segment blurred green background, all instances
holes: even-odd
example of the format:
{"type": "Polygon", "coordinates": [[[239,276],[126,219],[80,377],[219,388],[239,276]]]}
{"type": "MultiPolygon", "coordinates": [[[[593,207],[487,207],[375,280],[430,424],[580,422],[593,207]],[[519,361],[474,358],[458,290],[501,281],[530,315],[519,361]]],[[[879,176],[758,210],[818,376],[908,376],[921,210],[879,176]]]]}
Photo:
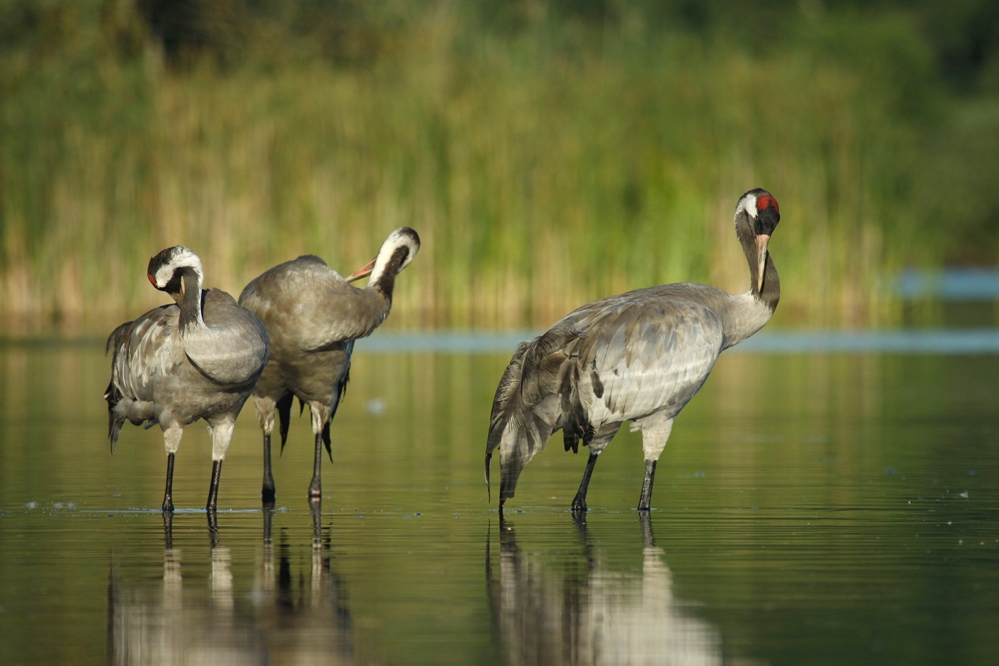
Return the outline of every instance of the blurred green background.
{"type": "Polygon", "coordinates": [[[825,327],[896,325],[904,308],[889,286],[902,268],[995,265],[999,244],[999,4],[991,1],[707,0],[383,0],[0,0],[0,333],[8,334],[103,332],[165,299],[143,277],[148,258],[163,247],[184,243],[202,256],[208,284],[235,293],[264,269],[302,253],[317,253],[343,273],[368,261],[391,228],[412,225],[424,239],[421,255],[398,284],[390,327],[520,328],[545,326],[584,301],[665,281],[693,280],[743,292],[749,276],[731,226],[737,196],[756,185],[769,189],[780,202],[783,222],[770,246],[785,286],[777,325],[825,327]]]}

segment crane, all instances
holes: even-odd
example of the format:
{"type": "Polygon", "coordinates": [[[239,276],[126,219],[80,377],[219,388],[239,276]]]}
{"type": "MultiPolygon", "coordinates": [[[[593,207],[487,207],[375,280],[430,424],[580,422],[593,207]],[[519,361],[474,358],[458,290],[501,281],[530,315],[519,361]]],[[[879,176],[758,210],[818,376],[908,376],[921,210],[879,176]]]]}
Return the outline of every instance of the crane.
{"type": "Polygon", "coordinates": [[[279,414],[282,451],[286,442],[292,402],[296,396],[302,405],[309,404],[315,441],[314,469],[308,496],[314,500],[321,498],[321,469],[323,444],[331,457],[330,423],[346,390],[354,341],[370,335],[389,315],[396,276],[414,259],[420,247],[420,238],[413,229],[402,227],[392,232],[383,243],[376,257],[361,269],[346,278],[341,276],[317,256],[306,255],[271,268],[250,282],[240,295],[239,303],[257,315],[267,327],[271,336],[271,358],[253,393],[258,420],[263,433],[264,471],[261,499],[271,503],[275,497],[270,450],[275,408],[279,414]],[[348,283],[369,276],[369,283],[363,290],[348,283]]]}
{"type": "Polygon", "coordinates": [[[111,379],[105,394],[109,415],[109,437],[112,455],[125,419],[148,428],[158,424],[162,428],[167,456],[167,474],[162,511],[173,512],[172,485],[175,455],[186,425],[204,418],[213,437],[211,485],[206,509],[215,512],[222,464],[232,436],[235,420],[268,361],[270,341],[266,327],[251,313],[238,305],[230,295],[217,289],[202,290],[203,272],[200,258],[186,247],[177,246],[163,250],[149,261],[147,276],[154,287],[169,294],[176,303],[161,306],[117,327],[108,337],[105,353],[113,350],[111,379]]]}
{"type": "Polygon", "coordinates": [[[768,251],[769,240],[780,219],[778,203],[768,191],[757,188],[745,193],[737,202],[734,219],[736,235],[748,260],[751,283],[749,292],[734,295],[709,286],[691,283],[669,284],[636,290],[589,303],[568,314],[542,335],[518,346],[499,383],[492,408],[485,457],[485,474],[488,489],[491,456],[499,448],[501,473],[500,508],[514,495],[517,481],[526,464],[542,449],[553,432],[563,430],[565,451],[577,452],[580,442],[590,448],[587,464],[571,510],[585,512],[587,491],[595,463],[625,421],[632,421],[631,430],[641,430],[645,462],[645,473],[638,510],[649,511],[657,461],[665,446],[676,416],[703,385],[720,353],[756,333],[771,319],[780,298],[779,277],[768,251]]]}

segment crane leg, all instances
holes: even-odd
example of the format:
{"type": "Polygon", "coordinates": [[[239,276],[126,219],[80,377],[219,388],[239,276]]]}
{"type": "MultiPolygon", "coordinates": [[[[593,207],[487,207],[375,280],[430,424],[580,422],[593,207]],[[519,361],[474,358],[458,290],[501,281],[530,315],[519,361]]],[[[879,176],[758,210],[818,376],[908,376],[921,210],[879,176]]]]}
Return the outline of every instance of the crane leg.
{"type": "Polygon", "coordinates": [[[642,422],[641,426],[643,441],[643,448],[646,466],[642,492],[637,511],[644,512],[650,511],[652,492],[657,461],[665,447],[672,429],[673,418],[661,418],[650,417],[642,422]]]}
{"type": "Polygon", "coordinates": [[[168,552],[173,548],[172,535],[172,520],[173,516],[172,512],[165,512],[162,514],[164,527],[164,534],[165,548],[168,552]]]}
{"type": "Polygon", "coordinates": [[[282,452],[287,438],[290,415],[290,410],[294,397],[292,393],[286,391],[277,401],[270,394],[257,395],[253,397],[257,419],[263,433],[263,460],[264,466],[261,497],[264,508],[273,506],[276,494],[272,471],[271,452],[271,437],[274,426],[274,416],[276,408],[280,422],[279,427],[282,440],[282,452]]]}
{"type": "Polygon", "coordinates": [[[579,488],[571,506],[572,512],[583,512],[587,511],[586,500],[586,496],[592,472],[599,454],[591,452],[589,456],[579,488]]]}
{"type": "Polygon", "coordinates": [[[646,512],[650,510],[652,490],[653,490],[654,478],[657,460],[646,460],[646,469],[640,501],[638,507],[638,511],[646,512]]]}
{"type": "Polygon", "coordinates": [[[217,499],[223,460],[213,460],[212,475],[208,500],[206,506],[206,510],[210,513],[215,513],[217,505],[217,499]]]}
{"type": "Polygon", "coordinates": [[[651,523],[650,512],[639,512],[640,521],[643,537],[643,548],[655,548],[655,543],[651,523]]]}
{"type": "Polygon", "coordinates": [[[166,482],[163,502],[162,507],[162,512],[171,513],[174,511],[174,505],[172,501],[172,483],[175,457],[175,453],[169,453],[167,460],[167,469],[166,482]]]}
{"type": "Polygon", "coordinates": [[[271,459],[271,437],[270,433],[264,433],[263,448],[264,466],[262,490],[261,496],[264,504],[273,504],[276,495],[274,482],[272,474],[271,459]]]}
{"type": "Polygon", "coordinates": [[[322,498],[321,479],[321,473],[323,442],[322,435],[322,431],[315,433],[315,447],[314,470],[313,477],[309,489],[309,497],[310,501],[316,501],[322,498]]]}
{"type": "Polygon", "coordinates": [[[214,553],[220,545],[220,540],[217,522],[217,513],[213,510],[207,511],[207,520],[211,547],[214,553]]]}

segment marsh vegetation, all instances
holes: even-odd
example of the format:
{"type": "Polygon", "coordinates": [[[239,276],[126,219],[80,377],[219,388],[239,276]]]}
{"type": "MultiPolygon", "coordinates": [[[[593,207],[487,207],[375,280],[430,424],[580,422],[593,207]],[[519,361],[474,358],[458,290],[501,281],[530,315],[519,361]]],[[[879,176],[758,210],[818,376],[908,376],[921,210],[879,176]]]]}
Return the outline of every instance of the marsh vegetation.
{"type": "Polygon", "coordinates": [[[828,326],[886,324],[899,320],[900,305],[885,286],[903,267],[993,263],[999,246],[995,212],[999,206],[999,74],[997,13],[989,3],[774,3],[599,1],[354,3],[84,0],[0,4],[0,312],[6,333],[96,330],[158,302],[142,277],[149,255],[180,242],[202,255],[208,283],[234,293],[266,268],[303,253],[317,253],[342,272],[358,268],[393,227],[411,225],[426,241],[419,268],[401,285],[389,326],[501,328],[544,326],[576,305],[610,293],[666,281],[695,280],[743,291],[744,267],[731,228],[732,208],[740,193],[761,184],[777,195],[785,219],[778,245],[781,274],[788,287],[775,323],[828,326]]]}

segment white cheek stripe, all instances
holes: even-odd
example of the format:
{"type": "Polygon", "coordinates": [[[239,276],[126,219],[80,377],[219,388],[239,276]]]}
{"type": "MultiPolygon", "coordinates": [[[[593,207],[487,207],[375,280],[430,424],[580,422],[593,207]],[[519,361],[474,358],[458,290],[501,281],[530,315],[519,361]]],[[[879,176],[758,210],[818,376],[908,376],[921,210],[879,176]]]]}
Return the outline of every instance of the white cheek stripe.
{"type": "Polygon", "coordinates": [[[192,268],[195,272],[199,283],[203,282],[203,273],[200,259],[190,250],[183,248],[170,262],[159,269],[154,277],[157,283],[157,287],[161,289],[165,287],[172,277],[177,269],[184,267],[192,268]]]}
{"type": "Polygon", "coordinates": [[[169,280],[172,276],[174,271],[174,267],[168,265],[160,269],[157,273],[156,278],[157,286],[160,288],[164,288],[169,280]]]}

